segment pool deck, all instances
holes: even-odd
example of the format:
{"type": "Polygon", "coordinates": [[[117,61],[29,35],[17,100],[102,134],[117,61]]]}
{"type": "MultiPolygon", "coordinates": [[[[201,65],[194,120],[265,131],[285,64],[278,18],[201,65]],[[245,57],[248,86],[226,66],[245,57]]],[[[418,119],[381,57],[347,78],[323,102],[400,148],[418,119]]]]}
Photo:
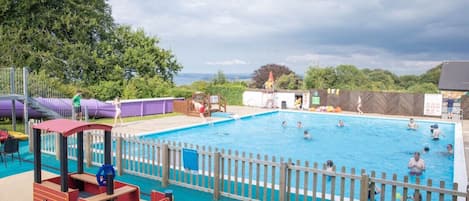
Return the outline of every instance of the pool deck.
{"type": "MultiPolygon", "coordinates": [[[[113,132],[126,134],[137,135],[153,133],[174,128],[198,124],[205,122],[199,117],[180,115],[176,116],[147,120],[125,123],[122,126],[114,127],[113,132]]],[[[272,111],[271,109],[257,108],[253,107],[237,106],[227,106],[227,112],[237,114],[235,115],[241,116],[259,113],[263,112],[272,111]]],[[[219,118],[211,117],[206,119],[209,121],[214,121],[221,120],[227,118],[219,118]]]]}
{"type": "MultiPolygon", "coordinates": [[[[204,123],[200,117],[192,117],[181,115],[162,118],[151,120],[145,120],[134,122],[125,123],[124,125],[114,128],[114,132],[134,135],[138,135],[157,132],[179,127],[181,127],[204,123]]],[[[32,192],[32,172],[25,172],[19,174],[17,173],[8,177],[0,178],[0,189],[5,192],[11,192],[7,195],[16,195],[14,200],[31,200],[31,194],[26,192],[32,192]],[[18,186],[24,186],[19,189],[18,186]]],[[[272,109],[238,106],[228,106],[227,111],[241,116],[260,113],[263,112],[272,111],[272,109]]],[[[462,130],[466,163],[469,163],[469,120],[462,121],[462,130]]],[[[385,115],[381,114],[371,114],[367,113],[366,116],[394,117],[397,118],[411,118],[408,116],[385,115]]],[[[446,121],[439,118],[423,117],[412,117],[421,120],[446,121]]],[[[8,194],[0,193],[0,200],[8,200],[1,195],[5,196],[8,194]]],[[[209,121],[221,120],[225,118],[212,118],[209,121]]],[[[52,176],[53,174],[46,172],[42,172],[47,174],[45,177],[52,176]]],[[[343,112],[343,114],[357,114],[353,112],[343,112]]],[[[469,172],[469,165],[466,165],[466,172],[469,172]]],[[[25,149],[22,153],[27,152],[25,149]]],[[[19,167],[23,167],[26,165],[18,166],[19,167]]]]}

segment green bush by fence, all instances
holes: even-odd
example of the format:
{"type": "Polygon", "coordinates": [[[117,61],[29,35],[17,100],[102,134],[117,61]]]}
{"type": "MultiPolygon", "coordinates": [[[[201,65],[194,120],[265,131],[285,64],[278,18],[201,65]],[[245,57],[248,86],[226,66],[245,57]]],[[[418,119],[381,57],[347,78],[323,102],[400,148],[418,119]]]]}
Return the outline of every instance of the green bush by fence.
{"type": "Polygon", "coordinates": [[[227,104],[230,105],[242,105],[242,99],[243,93],[247,87],[242,85],[226,83],[222,85],[212,85],[208,86],[207,91],[210,94],[217,94],[222,96],[227,100],[227,104]]]}

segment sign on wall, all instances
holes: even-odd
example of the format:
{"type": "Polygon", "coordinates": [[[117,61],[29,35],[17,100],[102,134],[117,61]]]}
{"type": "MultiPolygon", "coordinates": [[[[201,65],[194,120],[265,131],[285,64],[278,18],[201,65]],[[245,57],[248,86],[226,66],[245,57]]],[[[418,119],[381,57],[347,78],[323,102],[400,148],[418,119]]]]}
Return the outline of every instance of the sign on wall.
{"type": "Polygon", "coordinates": [[[441,116],[442,114],[442,105],[443,99],[441,94],[425,94],[424,105],[424,115],[433,116],[441,116]]]}

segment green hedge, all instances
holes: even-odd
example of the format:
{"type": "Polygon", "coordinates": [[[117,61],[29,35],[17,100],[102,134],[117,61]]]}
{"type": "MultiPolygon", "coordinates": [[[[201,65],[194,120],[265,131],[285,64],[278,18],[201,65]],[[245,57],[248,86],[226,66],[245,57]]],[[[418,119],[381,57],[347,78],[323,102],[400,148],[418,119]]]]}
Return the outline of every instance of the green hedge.
{"type": "Polygon", "coordinates": [[[227,101],[228,106],[229,105],[242,105],[242,100],[243,92],[245,91],[246,87],[242,85],[234,84],[224,84],[222,85],[211,85],[207,87],[207,92],[210,94],[223,96],[227,101]]]}

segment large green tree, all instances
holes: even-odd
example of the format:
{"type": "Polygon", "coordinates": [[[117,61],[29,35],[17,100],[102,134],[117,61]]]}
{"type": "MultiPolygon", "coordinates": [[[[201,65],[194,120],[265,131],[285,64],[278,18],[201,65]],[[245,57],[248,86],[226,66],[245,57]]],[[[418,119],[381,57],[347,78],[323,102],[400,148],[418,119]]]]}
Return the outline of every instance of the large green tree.
{"type": "MultiPolygon", "coordinates": [[[[125,78],[129,79],[133,76],[157,77],[172,83],[173,76],[182,69],[171,52],[158,47],[159,39],[146,35],[143,30],[133,31],[130,27],[117,25],[113,22],[110,6],[103,0],[80,1],[76,0],[42,0],[18,1],[0,0],[0,66],[11,66],[20,67],[27,66],[33,71],[44,70],[50,76],[59,78],[62,82],[85,86],[95,86],[103,82],[112,81],[120,82],[125,78]]],[[[115,84],[107,83],[106,86],[114,86],[115,84]]]]}
{"type": "Polygon", "coordinates": [[[287,75],[293,73],[294,75],[294,72],[292,71],[287,67],[283,65],[275,64],[268,64],[263,66],[262,66],[258,69],[254,71],[252,78],[252,87],[259,88],[263,88],[265,83],[269,78],[269,74],[271,71],[275,79],[276,79],[283,75],[287,75]]]}
{"type": "Polygon", "coordinates": [[[0,57],[0,63],[5,66],[13,66],[20,67],[27,66],[34,70],[42,69],[54,76],[62,79],[71,81],[77,79],[83,78],[94,62],[89,54],[99,42],[107,39],[113,28],[113,21],[111,15],[110,8],[104,0],[94,0],[86,2],[71,0],[57,1],[59,0],[46,0],[16,1],[2,0],[0,4],[0,50],[2,53],[0,57]]]}
{"type": "Polygon", "coordinates": [[[306,72],[303,82],[304,88],[309,89],[315,88],[316,89],[321,89],[334,88],[337,77],[335,71],[336,70],[332,67],[321,68],[317,67],[309,67],[307,71],[306,72]]]}

